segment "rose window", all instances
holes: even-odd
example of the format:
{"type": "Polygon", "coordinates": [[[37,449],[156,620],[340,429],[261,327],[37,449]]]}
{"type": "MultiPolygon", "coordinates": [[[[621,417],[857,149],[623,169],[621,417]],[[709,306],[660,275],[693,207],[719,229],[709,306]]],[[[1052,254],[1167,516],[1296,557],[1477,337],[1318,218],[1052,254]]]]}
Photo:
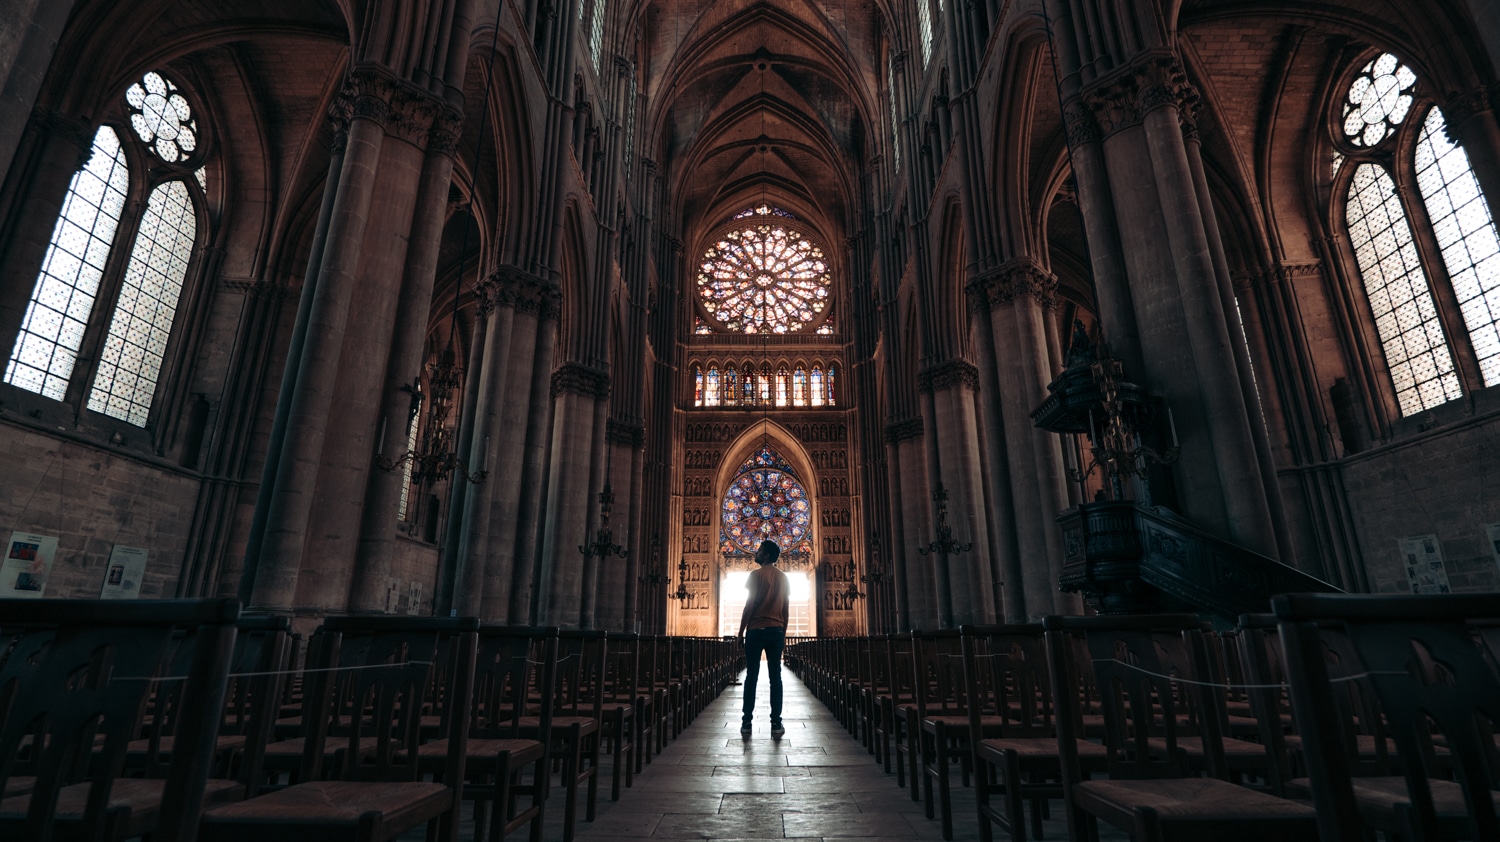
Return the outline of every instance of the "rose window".
{"type": "Polygon", "coordinates": [[[697,281],[701,304],[714,328],[740,333],[789,333],[805,329],[828,308],[831,280],[824,254],[803,232],[779,222],[747,219],[743,225],[723,232],[704,253],[697,281]]]}
{"type": "Polygon", "coordinates": [[[785,553],[806,553],[809,549],[811,507],[805,490],[788,465],[772,449],[763,447],[744,464],[732,482],[722,501],[723,553],[754,554],[763,540],[774,540],[785,553]]]}
{"type": "Polygon", "coordinates": [[[1356,146],[1369,147],[1375,146],[1388,137],[1405,118],[1413,102],[1411,91],[1417,78],[1414,72],[1402,64],[1394,54],[1385,53],[1368,63],[1349,87],[1343,109],[1343,130],[1348,141],[1356,146]]]}
{"type": "Polygon", "coordinates": [[[173,163],[188,158],[197,147],[196,126],[189,104],[173,83],[154,71],[148,73],[126,91],[126,100],[132,110],[130,119],[132,128],[141,141],[149,145],[164,162],[173,163]]]}

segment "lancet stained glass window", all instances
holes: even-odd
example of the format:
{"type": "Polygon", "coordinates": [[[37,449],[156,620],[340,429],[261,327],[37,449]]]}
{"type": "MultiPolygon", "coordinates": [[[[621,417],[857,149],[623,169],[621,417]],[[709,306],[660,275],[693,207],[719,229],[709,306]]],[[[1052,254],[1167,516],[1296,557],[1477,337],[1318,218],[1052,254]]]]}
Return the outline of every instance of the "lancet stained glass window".
{"type": "Polygon", "coordinates": [[[720,550],[726,554],[754,554],[762,540],[774,540],[785,554],[802,554],[810,551],[810,504],[807,493],[789,465],[770,446],[763,446],[743,464],[722,500],[721,509],[722,536],[720,550]]]}
{"type": "Polygon", "coordinates": [[[800,407],[807,405],[807,377],[805,369],[799,365],[795,370],[793,376],[793,405],[800,407]]]}
{"type": "Polygon", "coordinates": [[[826,308],[829,298],[831,280],[823,251],[798,229],[779,223],[758,220],[724,232],[705,252],[697,280],[700,302],[718,328],[739,333],[788,333],[803,330],[826,308]]]}
{"type": "Polygon", "coordinates": [[[1406,215],[1391,177],[1381,165],[1366,163],[1356,169],[1348,192],[1347,215],[1351,241],[1402,413],[1405,417],[1461,396],[1460,384],[1406,215]]]}
{"type": "Polygon", "coordinates": [[[139,426],[145,426],[196,237],[196,220],[186,183],[173,180],[156,188],[151,194],[138,231],[89,398],[88,408],[139,426]]]}
{"type": "Polygon", "coordinates": [[[5,374],[6,382],[59,401],[64,397],[124,207],[129,184],[128,166],[116,131],[102,126],[96,133],[89,162],[73,176],[5,374]]]}
{"type": "Polygon", "coordinates": [[[825,404],[824,393],[824,379],[821,367],[815,365],[812,369],[810,377],[811,403],[814,406],[821,406],[825,404]]]}
{"type": "Polygon", "coordinates": [[[1432,107],[1424,121],[1414,153],[1418,185],[1471,340],[1485,386],[1500,384],[1500,241],[1487,204],[1464,150],[1447,139],[1442,111],[1432,107]]]}

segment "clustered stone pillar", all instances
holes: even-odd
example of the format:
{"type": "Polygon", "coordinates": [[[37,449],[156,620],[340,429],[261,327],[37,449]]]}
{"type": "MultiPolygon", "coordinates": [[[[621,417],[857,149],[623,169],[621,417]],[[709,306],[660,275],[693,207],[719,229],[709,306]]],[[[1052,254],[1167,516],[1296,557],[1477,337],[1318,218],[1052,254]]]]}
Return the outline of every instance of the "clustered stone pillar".
{"type": "Polygon", "coordinates": [[[1019,258],[971,281],[968,288],[971,306],[982,312],[975,329],[992,358],[999,393],[986,407],[996,414],[1005,462],[996,485],[1008,485],[1013,521],[1014,557],[1005,559],[1008,583],[1007,620],[1035,619],[1048,614],[1077,612],[1075,600],[1057,590],[1063,552],[1056,516],[1068,503],[1059,437],[1034,427],[1029,414],[1055,373],[1046,321],[1048,312],[1055,306],[1056,278],[1028,258],[1019,258]]]}
{"type": "MultiPolygon", "coordinates": [[[[1196,137],[1192,123],[1198,97],[1163,29],[1098,32],[1098,18],[1074,18],[1095,13],[1094,2],[1048,1],[1050,41],[1058,62],[1059,84],[1082,215],[1090,246],[1102,330],[1129,377],[1162,397],[1174,415],[1183,453],[1175,477],[1184,514],[1249,549],[1291,561],[1283,529],[1278,529],[1279,493],[1270,458],[1254,388],[1244,381],[1247,366],[1218,232],[1204,180],[1195,176],[1196,137]]],[[[1142,3],[1142,14],[1162,16],[1162,9],[1142,3]]],[[[1142,435],[1161,443],[1162,430],[1145,430],[1142,435]]]]}
{"type": "Polygon", "coordinates": [[[542,564],[538,586],[544,589],[539,597],[540,623],[577,627],[584,609],[585,561],[577,546],[585,542],[592,497],[599,489],[588,487],[594,461],[596,433],[602,434],[602,415],[607,410],[611,382],[608,373],[571,361],[558,368],[552,378],[551,394],[555,402],[541,560],[542,564]]]}
{"type": "Polygon", "coordinates": [[[251,609],[270,612],[374,610],[389,562],[365,517],[367,504],[389,504],[389,512],[369,512],[370,522],[384,517],[387,531],[395,521],[395,505],[384,482],[371,479],[378,446],[386,455],[404,448],[403,436],[392,433],[379,442],[381,415],[390,413],[392,384],[411,378],[420,358],[420,341],[396,326],[399,307],[417,306],[414,331],[425,326],[451,166],[452,137],[461,115],[442,98],[374,63],[354,66],[332,115],[340,138],[339,171],[328,187],[334,192],[316,276],[304,287],[306,325],[279,408],[280,446],[268,454],[267,494],[253,534],[245,571],[251,609]]]}

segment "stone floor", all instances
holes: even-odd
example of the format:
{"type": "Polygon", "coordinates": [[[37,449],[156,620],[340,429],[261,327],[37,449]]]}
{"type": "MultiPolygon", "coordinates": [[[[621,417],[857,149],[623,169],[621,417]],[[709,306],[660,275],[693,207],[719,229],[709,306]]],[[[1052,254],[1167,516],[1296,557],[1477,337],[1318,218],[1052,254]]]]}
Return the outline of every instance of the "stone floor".
{"type": "MultiPolygon", "coordinates": [[[[774,742],[769,735],[769,708],[763,676],[754,734],[746,740],[739,733],[742,687],[737,683],[729,687],[622,792],[619,802],[609,800],[611,764],[603,759],[595,822],[584,822],[581,792],[576,837],[577,842],[605,842],[609,840],[716,840],[738,842],[784,839],[875,842],[937,842],[943,838],[938,820],[925,818],[922,802],[913,800],[853,737],[792,673],[784,671],[784,738],[774,742]]],[[[955,841],[970,842],[979,838],[973,790],[960,786],[955,770],[953,793],[955,841]]],[[[544,840],[562,840],[563,813],[560,789],[556,783],[547,810],[544,840]]],[[[1044,822],[1044,840],[1066,840],[1068,831],[1055,801],[1053,817],[1044,822]]],[[[466,804],[459,838],[473,839],[472,813],[466,804]]],[[[1100,828],[1101,842],[1127,838],[1106,825],[1100,828]]],[[[419,842],[426,837],[422,828],[401,836],[402,842],[419,842]]],[[[527,828],[511,833],[509,840],[526,840],[527,828]]]]}

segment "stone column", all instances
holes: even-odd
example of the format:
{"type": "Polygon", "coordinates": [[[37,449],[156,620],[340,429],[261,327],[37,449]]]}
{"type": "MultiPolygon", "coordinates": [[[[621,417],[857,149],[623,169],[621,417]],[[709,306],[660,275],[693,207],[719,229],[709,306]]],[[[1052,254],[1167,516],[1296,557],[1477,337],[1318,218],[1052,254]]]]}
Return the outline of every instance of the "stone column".
{"type": "Polygon", "coordinates": [[[538,604],[543,612],[538,621],[544,624],[576,625],[579,619],[584,574],[582,560],[577,548],[586,527],[589,508],[589,489],[597,404],[608,399],[609,379],[607,373],[570,361],[553,374],[551,393],[555,404],[541,553],[542,567],[537,584],[543,588],[538,604]]]}
{"type": "MultiPolygon", "coordinates": [[[[938,554],[939,588],[942,588],[941,576],[946,565],[952,616],[939,616],[945,628],[968,622],[984,622],[995,615],[994,584],[989,564],[990,552],[979,451],[978,423],[975,414],[974,394],[978,387],[978,369],[967,361],[955,359],[924,369],[919,375],[919,390],[930,398],[933,409],[933,435],[929,439],[929,457],[937,473],[936,478],[948,492],[948,522],[956,542],[972,545],[972,549],[956,554],[938,554]]],[[[944,597],[940,590],[938,603],[943,606],[944,597]]],[[[938,527],[934,508],[933,531],[938,527]]]]}
{"type": "Polygon", "coordinates": [[[1055,306],[1056,278],[1032,261],[1024,258],[1011,261],[971,283],[971,289],[983,296],[989,310],[997,376],[1000,392],[997,409],[1002,414],[1006,454],[1009,458],[1014,495],[1016,529],[1026,613],[1018,616],[1030,619],[1078,608],[1057,589],[1063,557],[1060,532],[1053,518],[1068,505],[1059,437],[1038,429],[1031,423],[1030,410],[1046,396],[1046,385],[1054,375],[1046,335],[1045,312],[1055,306]]]}
{"type": "Polygon", "coordinates": [[[549,285],[540,302],[537,318],[538,337],[531,377],[531,388],[525,420],[523,459],[518,488],[519,504],[515,507],[516,537],[508,622],[537,624],[539,611],[536,590],[541,580],[538,575],[540,563],[538,549],[543,486],[546,476],[546,455],[553,408],[550,392],[557,341],[561,297],[556,285],[549,285]]]}
{"type": "MultiPolygon", "coordinates": [[[[384,379],[374,453],[383,462],[382,469],[369,473],[353,581],[348,606],[351,613],[384,613],[386,582],[390,576],[396,525],[404,474],[397,462],[407,450],[406,432],[414,385],[420,373],[453,165],[453,151],[460,115],[453,113],[432,125],[412,219],[412,231],[394,317],[395,329],[384,379]]],[[[469,470],[481,470],[473,459],[468,460],[469,470]]]]}
{"type": "Polygon", "coordinates": [[[987,285],[981,282],[971,282],[967,289],[971,334],[974,338],[980,387],[982,462],[982,473],[989,513],[989,533],[992,551],[991,567],[999,590],[999,622],[1021,622],[1026,616],[1022,557],[1017,540],[1018,528],[1010,457],[1006,449],[1005,426],[1001,405],[1004,399],[997,373],[997,343],[992,331],[990,300],[987,285]]]}

